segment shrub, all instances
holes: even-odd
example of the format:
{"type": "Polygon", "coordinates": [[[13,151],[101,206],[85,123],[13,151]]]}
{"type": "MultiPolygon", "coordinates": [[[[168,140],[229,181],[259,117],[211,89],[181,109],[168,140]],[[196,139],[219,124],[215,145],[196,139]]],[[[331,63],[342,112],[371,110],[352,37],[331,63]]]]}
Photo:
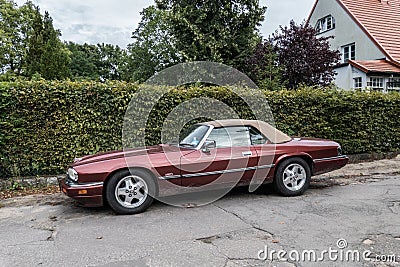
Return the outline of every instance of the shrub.
{"type": "MultiPolygon", "coordinates": [[[[139,86],[135,83],[115,82],[100,83],[96,82],[23,81],[0,83],[0,159],[0,176],[7,177],[64,173],[66,165],[77,156],[121,148],[122,122],[128,104],[139,86]]],[[[363,93],[309,88],[302,88],[296,91],[269,91],[265,92],[275,119],[277,127],[290,135],[331,139],[340,142],[345,152],[351,154],[366,152],[387,152],[400,150],[400,94],[363,93]]],[[[148,123],[147,140],[149,144],[159,143],[162,121],[174,107],[189,99],[202,96],[215,98],[231,106],[243,119],[254,118],[245,104],[227,88],[219,87],[195,87],[176,88],[162,99],[153,111],[148,123]]]]}

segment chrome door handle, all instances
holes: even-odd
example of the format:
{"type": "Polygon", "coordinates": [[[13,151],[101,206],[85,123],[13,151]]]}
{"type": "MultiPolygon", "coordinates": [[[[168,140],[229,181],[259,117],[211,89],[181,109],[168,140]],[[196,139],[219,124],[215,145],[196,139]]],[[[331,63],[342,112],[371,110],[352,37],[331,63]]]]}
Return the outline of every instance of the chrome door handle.
{"type": "Polygon", "coordinates": [[[252,152],[250,151],[246,151],[248,152],[242,152],[242,156],[252,156],[252,152]]]}

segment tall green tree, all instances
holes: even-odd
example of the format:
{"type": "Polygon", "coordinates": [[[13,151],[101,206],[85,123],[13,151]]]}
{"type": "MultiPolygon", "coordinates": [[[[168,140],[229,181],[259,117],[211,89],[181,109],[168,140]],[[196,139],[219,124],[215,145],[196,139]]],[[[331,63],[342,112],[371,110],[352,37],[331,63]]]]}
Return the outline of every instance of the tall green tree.
{"type": "Polygon", "coordinates": [[[69,77],[70,73],[69,72],[70,52],[60,40],[59,38],[61,35],[60,31],[54,29],[52,19],[47,11],[46,11],[44,16],[41,15],[38,7],[35,7],[34,19],[32,27],[33,29],[31,33],[28,37],[28,49],[26,59],[26,74],[29,78],[36,74],[40,74],[44,79],[63,79],[69,77]]]}
{"type": "Polygon", "coordinates": [[[182,61],[182,57],[176,48],[177,41],[172,32],[171,26],[167,19],[167,12],[159,9],[154,6],[151,6],[141,11],[142,19],[137,28],[132,34],[133,42],[127,46],[129,54],[126,71],[124,75],[129,79],[142,82],[146,80],[159,71],[182,61]]]}
{"type": "Polygon", "coordinates": [[[231,66],[240,67],[244,60],[258,43],[260,38],[257,28],[263,20],[266,7],[261,7],[258,0],[156,0],[155,2],[158,9],[166,12],[168,21],[171,26],[171,31],[176,40],[176,48],[182,55],[185,61],[193,61],[206,60],[223,63],[231,66]]]}
{"type": "Polygon", "coordinates": [[[69,52],[59,38],[61,35],[60,31],[54,29],[52,19],[47,11],[43,16],[40,12],[40,8],[29,1],[20,7],[10,0],[0,0],[0,46],[1,73],[6,73],[19,76],[24,76],[29,78],[36,74],[48,79],[62,79],[69,76],[69,52]]]}
{"type": "Polygon", "coordinates": [[[6,0],[0,0],[0,53],[1,73],[7,73],[13,75],[20,75],[23,71],[24,58],[27,44],[27,39],[26,37],[29,33],[29,21],[23,20],[22,12],[18,8],[16,4],[12,1],[6,0]]]}

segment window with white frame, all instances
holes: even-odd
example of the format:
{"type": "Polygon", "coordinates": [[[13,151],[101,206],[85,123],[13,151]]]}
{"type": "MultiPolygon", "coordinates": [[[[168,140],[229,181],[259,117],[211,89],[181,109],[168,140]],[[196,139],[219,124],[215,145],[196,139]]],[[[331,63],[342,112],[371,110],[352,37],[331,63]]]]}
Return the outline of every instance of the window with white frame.
{"type": "Polygon", "coordinates": [[[353,44],[349,44],[342,47],[343,62],[345,63],[349,61],[350,60],[355,60],[356,52],[356,48],[355,43],[351,43],[353,44]]]}
{"type": "Polygon", "coordinates": [[[395,77],[393,78],[389,78],[389,80],[387,84],[387,89],[392,90],[392,89],[397,90],[399,90],[400,88],[400,79],[399,77],[395,77]]]}
{"type": "Polygon", "coordinates": [[[354,83],[354,89],[361,89],[362,87],[362,77],[357,77],[353,79],[354,83]]]}
{"type": "Polygon", "coordinates": [[[380,90],[384,89],[384,78],[382,77],[370,77],[370,81],[368,82],[368,86],[375,90],[380,90]]]}
{"type": "Polygon", "coordinates": [[[335,20],[333,16],[331,15],[329,15],[325,17],[318,20],[316,24],[315,28],[318,34],[319,33],[323,33],[323,32],[331,30],[335,28],[335,20]]]}

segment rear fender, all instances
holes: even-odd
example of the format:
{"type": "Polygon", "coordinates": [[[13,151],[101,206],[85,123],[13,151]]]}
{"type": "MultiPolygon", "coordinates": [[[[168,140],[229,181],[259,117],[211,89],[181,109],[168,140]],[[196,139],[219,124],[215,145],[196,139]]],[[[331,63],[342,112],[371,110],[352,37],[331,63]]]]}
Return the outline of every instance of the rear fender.
{"type": "MultiPolygon", "coordinates": [[[[314,164],[312,158],[308,153],[302,152],[297,152],[295,153],[285,154],[278,157],[276,161],[275,162],[275,171],[279,165],[285,160],[289,158],[299,157],[300,158],[304,159],[308,164],[310,168],[312,175],[314,172],[314,164]]],[[[275,177],[275,172],[274,175],[275,177]]]]}

